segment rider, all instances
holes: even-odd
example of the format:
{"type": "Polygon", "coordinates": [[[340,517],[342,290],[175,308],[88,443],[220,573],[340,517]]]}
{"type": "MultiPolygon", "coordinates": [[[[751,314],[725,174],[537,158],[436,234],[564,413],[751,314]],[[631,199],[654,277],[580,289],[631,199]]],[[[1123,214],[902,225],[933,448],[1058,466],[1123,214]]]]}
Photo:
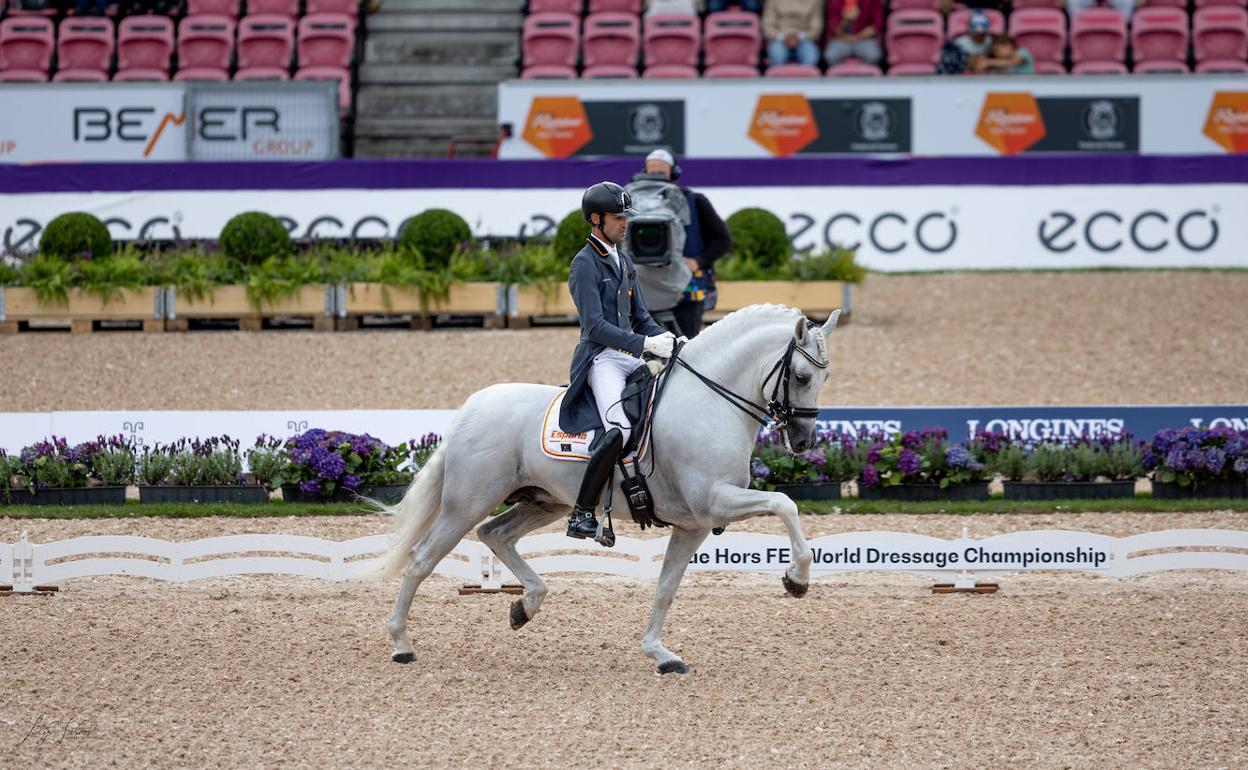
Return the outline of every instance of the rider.
{"type": "Polygon", "coordinates": [[[582,198],[582,214],[592,227],[585,246],[572,259],[568,286],[578,311],[582,335],[572,360],[569,389],[561,405],[559,423],[562,430],[572,433],[605,430],[595,443],[567,529],[567,535],[577,539],[594,538],[599,527],[594,513],[631,429],[620,402],[627,375],[644,364],[643,351],[667,359],[672,353],[675,338],[651,317],[638,286],[636,270],[630,259],[618,247],[624,241],[627,225],[625,214],[632,212],[631,196],[619,185],[603,181],[588,188],[582,198]]]}

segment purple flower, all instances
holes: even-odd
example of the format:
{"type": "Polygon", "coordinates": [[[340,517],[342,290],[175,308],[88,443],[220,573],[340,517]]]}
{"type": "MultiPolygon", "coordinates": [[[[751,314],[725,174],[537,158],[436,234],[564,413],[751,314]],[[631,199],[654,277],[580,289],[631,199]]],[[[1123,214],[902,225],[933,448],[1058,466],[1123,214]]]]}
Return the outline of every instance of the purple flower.
{"type": "Polygon", "coordinates": [[[967,449],[961,446],[954,446],[949,449],[946,455],[946,461],[949,466],[953,468],[963,468],[974,471],[983,469],[983,465],[976,461],[967,449]]]}
{"type": "Polygon", "coordinates": [[[897,464],[898,470],[904,474],[909,475],[917,474],[921,468],[921,459],[919,455],[910,449],[903,449],[897,460],[897,464]]]}
{"type": "Polygon", "coordinates": [[[1210,473],[1217,474],[1221,472],[1226,462],[1226,453],[1217,447],[1207,450],[1206,466],[1210,473]]]}
{"type": "Polygon", "coordinates": [[[307,494],[319,494],[321,490],[321,482],[318,480],[308,480],[300,483],[300,487],[301,491],[307,494]]]}
{"type": "Polygon", "coordinates": [[[348,489],[354,489],[358,487],[360,483],[359,476],[348,474],[343,477],[341,482],[342,486],[348,489]]]}
{"type": "Polygon", "coordinates": [[[1248,474],[1248,455],[1245,455],[1238,458],[1234,461],[1233,468],[1236,473],[1244,474],[1248,474]]]}
{"type": "Polygon", "coordinates": [[[770,469],[762,461],[757,458],[754,458],[751,463],[751,471],[754,477],[755,478],[761,481],[766,480],[770,475],[770,469]]]}
{"type": "Polygon", "coordinates": [[[881,458],[880,452],[883,447],[883,445],[879,443],[874,443],[870,449],[866,459],[867,463],[873,464],[879,461],[881,458]]]}
{"type": "Polygon", "coordinates": [[[864,486],[869,487],[876,486],[880,481],[879,473],[873,465],[867,465],[862,469],[861,479],[864,486]]]}

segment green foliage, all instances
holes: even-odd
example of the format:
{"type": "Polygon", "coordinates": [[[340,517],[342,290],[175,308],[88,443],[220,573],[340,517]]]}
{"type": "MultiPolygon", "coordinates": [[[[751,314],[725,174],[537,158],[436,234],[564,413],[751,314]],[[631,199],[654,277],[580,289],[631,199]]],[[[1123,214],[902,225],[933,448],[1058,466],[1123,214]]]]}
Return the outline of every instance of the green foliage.
{"type": "Polygon", "coordinates": [[[1028,467],[1029,474],[1033,476],[1038,480],[1051,482],[1067,480],[1067,475],[1070,464],[1070,458],[1068,449],[1062,445],[1045,443],[1039,445],[1034,448],[1029,458],[1028,467]]]}
{"type": "Polygon", "coordinates": [[[1003,448],[989,459],[988,469],[991,474],[998,474],[1010,481],[1021,481],[1026,472],[1028,457],[1025,449],[1021,446],[1011,444],[1003,448]]]}
{"type": "Polygon", "coordinates": [[[229,258],[222,252],[207,252],[197,249],[186,251],[176,251],[149,255],[146,261],[149,275],[148,284],[173,287],[179,296],[189,300],[201,301],[210,297],[216,286],[243,283],[245,270],[243,265],[229,258]]]}
{"type": "Polygon", "coordinates": [[[21,274],[18,266],[12,263],[1,255],[0,257],[0,286],[13,286],[19,283],[21,274]]]}
{"type": "Polygon", "coordinates": [[[83,290],[98,297],[105,304],[122,297],[122,289],[138,289],[147,284],[149,270],[134,247],[127,247],[101,258],[79,264],[81,276],[76,283],[83,290]]]}
{"type": "Polygon", "coordinates": [[[284,484],[291,483],[297,479],[298,475],[292,468],[288,454],[280,445],[276,446],[261,446],[247,451],[248,466],[257,483],[270,489],[274,489],[284,484]]]}
{"type": "Polygon", "coordinates": [[[557,228],[553,243],[554,253],[570,264],[572,258],[585,244],[586,239],[591,231],[591,226],[584,218],[582,212],[578,209],[567,214],[560,222],[557,228]]]}
{"type": "Polygon", "coordinates": [[[857,263],[853,251],[839,247],[807,255],[795,253],[776,266],[769,266],[756,259],[738,256],[729,256],[718,261],[715,266],[716,278],[722,281],[773,281],[777,280],[804,281],[826,280],[859,283],[865,278],[866,269],[857,263]]]}
{"type": "Polygon", "coordinates": [[[760,208],[745,208],[733,214],[725,221],[733,240],[732,255],[737,258],[753,262],[764,269],[775,269],[780,267],[788,260],[792,253],[792,247],[788,239],[783,222],[772,213],[760,208]]]}
{"type": "Polygon", "coordinates": [[[245,212],[237,215],[228,221],[220,234],[220,245],[223,252],[231,259],[243,264],[255,264],[290,255],[293,250],[293,244],[288,232],[279,219],[262,212],[245,212]]]}
{"type": "Polygon", "coordinates": [[[274,306],[283,300],[296,295],[302,287],[322,281],[322,269],[315,255],[305,253],[281,257],[271,257],[252,267],[248,272],[245,279],[246,291],[249,301],[255,310],[259,310],[266,304],[274,306]]]}
{"type": "Polygon", "coordinates": [[[77,282],[78,274],[72,264],[59,257],[41,253],[25,261],[20,269],[19,278],[20,285],[33,289],[39,302],[43,304],[68,305],[68,291],[77,282]]]}
{"type": "Polygon", "coordinates": [[[122,447],[103,449],[92,458],[92,464],[95,475],[105,486],[124,486],[133,483],[135,479],[135,455],[131,449],[122,447]]]}
{"type": "Polygon", "coordinates": [[[48,223],[42,233],[40,240],[40,253],[69,260],[88,260],[101,258],[111,253],[113,245],[111,236],[102,221],[91,214],[79,212],[70,212],[58,216],[48,223]]]}
{"type": "Polygon", "coordinates": [[[1144,476],[1145,472],[1142,449],[1134,444],[1128,439],[1116,442],[1109,446],[1104,459],[1104,474],[1112,480],[1133,480],[1144,476]]]}
{"type": "Polygon", "coordinates": [[[427,269],[436,269],[448,267],[452,254],[471,243],[472,235],[468,224],[458,215],[446,209],[429,209],[415,216],[408,221],[399,237],[400,249],[416,264],[427,269]]]}

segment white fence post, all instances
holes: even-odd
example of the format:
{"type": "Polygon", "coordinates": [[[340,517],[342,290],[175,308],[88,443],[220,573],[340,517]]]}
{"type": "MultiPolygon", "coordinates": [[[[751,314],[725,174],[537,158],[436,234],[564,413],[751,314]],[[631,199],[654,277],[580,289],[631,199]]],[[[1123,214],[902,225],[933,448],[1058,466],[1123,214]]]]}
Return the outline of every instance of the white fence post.
{"type": "Polygon", "coordinates": [[[29,541],[27,531],[22,531],[19,542],[13,545],[13,591],[17,593],[35,593],[36,579],[34,561],[34,546],[29,541]]]}

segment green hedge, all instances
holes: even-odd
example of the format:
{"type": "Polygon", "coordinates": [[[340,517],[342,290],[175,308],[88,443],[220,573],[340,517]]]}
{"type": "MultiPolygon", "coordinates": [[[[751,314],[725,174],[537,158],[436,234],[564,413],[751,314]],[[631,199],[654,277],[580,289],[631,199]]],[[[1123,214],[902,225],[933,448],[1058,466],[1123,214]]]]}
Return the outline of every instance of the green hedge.
{"type": "Polygon", "coordinates": [[[108,230],[101,220],[91,214],[80,212],[70,212],[58,216],[48,223],[44,229],[40,239],[40,253],[69,260],[87,260],[105,257],[113,251],[113,243],[108,230]]]}
{"type": "Polygon", "coordinates": [[[453,254],[472,242],[471,229],[462,217],[446,209],[429,209],[411,218],[404,227],[399,237],[399,243],[403,250],[413,257],[415,264],[428,269],[446,268],[453,254]]]}
{"type": "Polygon", "coordinates": [[[575,254],[583,247],[591,231],[591,226],[584,218],[582,212],[578,209],[567,214],[558,225],[554,239],[554,250],[557,255],[563,255],[570,261],[575,254]]]}
{"type": "Polygon", "coordinates": [[[293,243],[286,228],[277,218],[262,212],[243,212],[229,220],[221,232],[219,241],[222,251],[230,258],[242,264],[259,264],[271,258],[283,257],[292,253],[294,249],[293,243]]]}

